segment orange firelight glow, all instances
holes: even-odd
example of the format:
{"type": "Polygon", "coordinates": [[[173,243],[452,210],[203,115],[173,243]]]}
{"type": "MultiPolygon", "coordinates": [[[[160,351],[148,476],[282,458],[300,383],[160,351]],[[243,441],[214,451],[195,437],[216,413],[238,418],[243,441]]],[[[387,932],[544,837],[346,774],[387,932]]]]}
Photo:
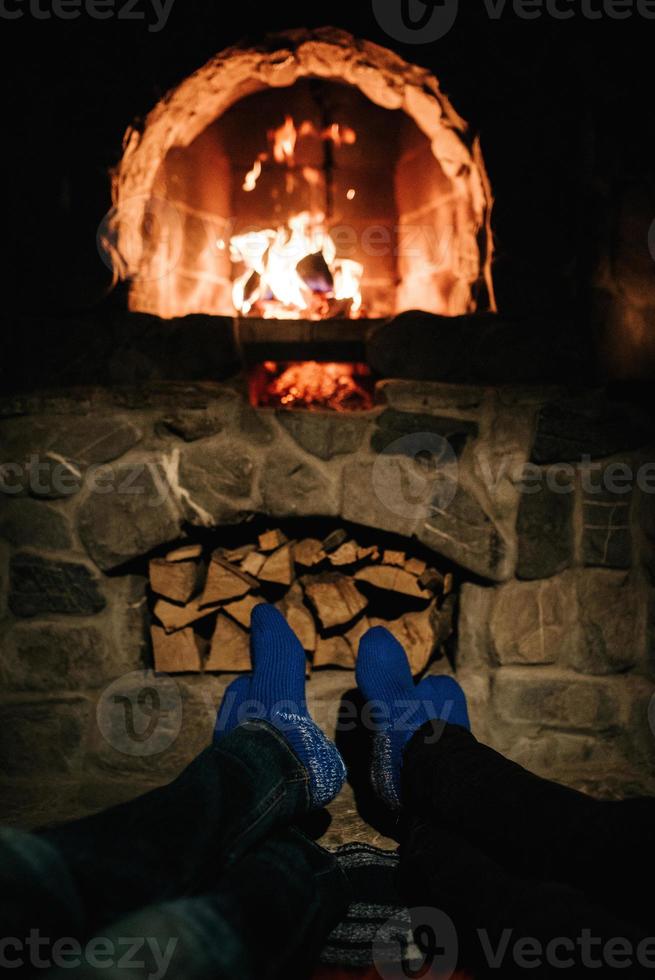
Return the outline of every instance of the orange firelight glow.
{"type": "MultiPolygon", "coordinates": [[[[230,241],[230,252],[235,271],[232,293],[233,306],[238,313],[270,319],[320,319],[337,316],[356,318],[362,316],[361,282],[364,270],[360,262],[338,258],[336,245],[329,232],[326,214],[317,207],[291,214],[286,223],[233,235],[230,241]]],[[[316,167],[296,166],[296,146],[299,138],[312,137],[337,146],[352,145],[356,140],[356,132],[349,127],[334,123],[320,130],[311,122],[306,120],[296,127],[291,116],[287,116],[282,126],[268,131],[269,150],[259,154],[241,187],[246,192],[254,191],[266,165],[284,167],[288,194],[292,194],[299,180],[315,191],[325,178],[316,167]]]]}
{"type": "Polygon", "coordinates": [[[366,410],[372,408],[373,400],[370,385],[370,370],[364,365],[349,363],[322,363],[311,361],[279,364],[273,361],[268,361],[261,365],[254,389],[251,394],[256,405],[273,407],[302,408],[310,410],[330,409],[340,411],[366,410]]]}

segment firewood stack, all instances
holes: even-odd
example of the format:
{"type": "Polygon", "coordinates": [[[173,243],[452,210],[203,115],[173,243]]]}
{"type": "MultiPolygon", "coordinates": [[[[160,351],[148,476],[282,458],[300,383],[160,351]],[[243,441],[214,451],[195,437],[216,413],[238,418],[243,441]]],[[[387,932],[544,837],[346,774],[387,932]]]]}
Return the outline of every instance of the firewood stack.
{"type": "Polygon", "coordinates": [[[321,541],[312,537],[290,542],[279,528],[260,534],[257,541],[234,549],[218,548],[207,557],[200,544],[188,545],[150,561],[150,585],[154,600],[151,632],[155,669],[162,672],[240,672],[250,670],[249,639],[250,616],[256,604],[275,601],[300,639],[308,657],[308,670],[325,666],[354,669],[360,636],[371,626],[385,625],[405,647],[414,675],[421,673],[452,633],[454,602],[452,574],[443,575],[420,558],[409,557],[402,551],[361,545],[340,528],[321,541]],[[393,619],[380,615],[393,608],[393,619]]]}

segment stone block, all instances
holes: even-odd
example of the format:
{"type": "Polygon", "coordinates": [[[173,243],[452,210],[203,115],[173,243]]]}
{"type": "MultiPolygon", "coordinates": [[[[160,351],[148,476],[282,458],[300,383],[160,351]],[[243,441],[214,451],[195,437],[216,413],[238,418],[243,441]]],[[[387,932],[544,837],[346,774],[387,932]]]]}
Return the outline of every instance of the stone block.
{"type": "Polygon", "coordinates": [[[349,415],[338,413],[279,410],[277,414],[278,421],[301,447],[311,454],[323,460],[329,460],[336,456],[357,452],[370,425],[370,416],[367,412],[360,415],[349,415]]]}
{"type": "Polygon", "coordinates": [[[36,703],[15,703],[0,705],[0,775],[13,777],[32,778],[74,774],[81,769],[85,755],[90,713],[90,703],[81,697],[63,700],[47,701],[36,703]]]}
{"type": "Polygon", "coordinates": [[[583,518],[582,540],[583,558],[585,565],[620,569],[628,569],[632,563],[632,535],[631,522],[632,484],[635,478],[635,468],[633,464],[615,462],[593,477],[589,467],[583,467],[581,471],[583,502],[582,506],[583,518]],[[615,475],[623,474],[624,479],[613,482],[612,470],[615,475]]]}
{"type": "MultiPolygon", "coordinates": [[[[371,449],[380,453],[387,451],[416,455],[417,449],[416,436],[426,433],[430,436],[435,436],[449,445],[444,449],[451,455],[459,455],[468,437],[477,435],[478,427],[477,422],[466,419],[458,419],[414,412],[399,411],[394,408],[387,408],[376,418],[376,426],[371,437],[371,449]],[[415,437],[406,440],[406,448],[402,445],[406,437],[415,437]]],[[[427,447],[431,447],[431,441],[427,440],[427,447]]]]}
{"type": "Polygon", "coordinates": [[[624,672],[634,666],[641,658],[645,643],[645,620],[646,612],[645,599],[626,575],[619,572],[590,570],[579,576],[577,586],[579,609],[579,638],[571,657],[571,666],[583,673],[598,675],[624,672]]]}
{"type": "Polygon", "coordinates": [[[70,625],[58,622],[19,624],[6,636],[0,661],[0,679],[5,690],[15,692],[38,692],[75,691],[99,686],[107,680],[109,671],[106,646],[103,634],[95,625],[70,625]]]}
{"type": "Polygon", "coordinates": [[[26,552],[20,552],[12,557],[10,565],[10,584],[9,607],[16,616],[29,617],[41,614],[58,613],[77,615],[90,615],[100,612],[107,603],[101,590],[100,583],[87,566],[79,563],[51,560],[26,552]]]}
{"type": "Polygon", "coordinates": [[[509,582],[496,591],[490,621],[490,632],[493,651],[499,663],[505,665],[566,663],[567,656],[572,656],[575,648],[576,600],[574,579],[569,574],[538,582],[509,582]]]}
{"type": "Polygon", "coordinates": [[[180,454],[179,479],[187,519],[194,524],[222,524],[237,519],[238,512],[245,506],[252,493],[255,470],[255,461],[251,454],[244,451],[240,443],[233,441],[214,440],[193,445],[180,454]]]}
{"type": "Polygon", "coordinates": [[[488,586],[481,586],[466,582],[461,585],[459,596],[458,637],[456,660],[456,667],[475,674],[488,671],[492,663],[492,657],[490,641],[490,620],[496,594],[495,588],[488,586]]]}
{"type": "Polygon", "coordinates": [[[180,516],[174,490],[162,468],[154,461],[146,460],[109,469],[95,488],[90,488],[78,511],[77,517],[79,534],[89,554],[101,569],[108,570],[115,568],[134,558],[147,554],[153,548],[176,538],[180,528],[180,516]]]}
{"type": "Polygon", "coordinates": [[[65,550],[71,548],[73,544],[68,522],[63,513],[44,503],[26,498],[11,500],[0,499],[0,536],[17,547],[27,547],[45,550],[65,550]]]}
{"type": "Polygon", "coordinates": [[[485,388],[468,385],[451,385],[432,382],[409,381],[392,379],[381,381],[376,384],[376,393],[383,402],[400,412],[428,413],[443,411],[451,412],[455,414],[464,413],[464,417],[476,416],[483,406],[485,399],[485,388]]]}
{"type": "Polygon", "coordinates": [[[453,561],[483,577],[496,581],[505,581],[512,574],[510,551],[505,536],[500,528],[466,487],[453,481],[450,493],[447,486],[441,487],[438,497],[433,500],[428,518],[422,523],[417,532],[418,539],[424,544],[453,561]]]}
{"type": "Polygon", "coordinates": [[[544,480],[535,488],[536,492],[525,492],[521,494],[517,521],[518,549],[517,576],[522,579],[531,580],[548,578],[568,567],[573,559],[574,540],[573,529],[573,516],[575,499],[573,481],[556,488],[548,486],[544,475],[544,480]]]}
{"type": "Polygon", "coordinates": [[[138,671],[119,678],[103,691],[97,707],[95,723],[92,727],[89,769],[113,777],[135,774],[157,781],[177,774],[210,744],[217,708],[222,692],[232,677],[228,675],[219,679],[199,675],[196,683],[146,671],[138,671]]]}
{"type": "Polygon", "coordinates": [[[404,480],[403,462],[393,457],[380,456],[377,460],[356,460],[346,463],[343,469],[341,515],[345,520],[397,534],[411,536],[416,528],[421,515],[425,513],[426,504],[418,505],[410,484],[404,480]],[[394,474],[394,461],[398,463],[394,474]]]}
{"type": "Polygon", "coordinates": [[[338,498],[337,491],[328,477],[318,468],[313,466],[297,456],[285,453],[270,453],[261,470],[260,489],[265,513],[273,517],[292,516],[309,516],[313,515],[332,516],[338,512],[338,498]]]}
{"type": "Polygon", "coordinates": [[[653,420],[640,409],[631,404],[611,401],[603,392],[592,391],[584,395],[560,399],[546,404],[539,412],[532,459],[539,464],[573,461],[579,461],[585,456],[597,459],[645,446],[652,441],[653,420]]]}
{"type": "Polygon", "coordinates": [[[621,688],[612,681],[582,678],[574,674],[556,673],[547,668],[536,668],[502,667],[495,674],[492,685],[494,706],[500,718],[508,722],[523,722],[541,726],[584,731],[595,733],[619,727],[623,720],[621,697],[621,688]]]}

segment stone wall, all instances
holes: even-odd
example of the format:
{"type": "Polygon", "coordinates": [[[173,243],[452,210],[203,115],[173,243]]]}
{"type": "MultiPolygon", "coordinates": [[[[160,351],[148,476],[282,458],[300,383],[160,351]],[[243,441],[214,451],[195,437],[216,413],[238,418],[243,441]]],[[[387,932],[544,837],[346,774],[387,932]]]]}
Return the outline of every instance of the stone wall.
{"type": "MultiPolygon", "coordinates": [[[[87,811],[169,778],[207,742],[220,695],[230,677],[205,676],[158,681],[157,751],[141,752],[115,726],[130,714],[111,707],[143,687],[150,659],[146,628],[145,557],[154,549],[183,540],[195,529],[238,523],[255,514],[339,518],[416,538],[458,566],[462,580],[456,671],[469,695],[475,728],[481,738],[540,772],[611,794],[652,787],[655,773],[649,714],[653,674],[653,575],[655,571],[655,468],[647,421],[633,407],[612,402],[600,391],[567,392],[557,388],[491,388],[408,381],[380,382],[374,411],[349,415],[253,410],[237,380],[229,384],[151,384],[142,388],[91,389],[13,398],[0,405],[3,492],[0,496],[0,612],[1,632],[0,774],[7,816],[29,823],[87,811]]],[[[340,694],[354,684],[351,672],[329,672],[311,682],[320,717],[331,718],[340,694]]]]}

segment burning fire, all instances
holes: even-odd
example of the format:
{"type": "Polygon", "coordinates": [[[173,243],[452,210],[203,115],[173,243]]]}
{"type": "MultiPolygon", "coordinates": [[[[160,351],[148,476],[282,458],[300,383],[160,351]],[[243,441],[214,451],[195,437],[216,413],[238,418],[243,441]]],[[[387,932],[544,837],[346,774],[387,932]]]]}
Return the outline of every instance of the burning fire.
{"type": "MultiPolygon", "coordinates": [[[[233,284],[232,298],[235,310],[243,315],[254,315],[269,319],[321,319],[334,316],[357,317],[362,316],[361,282],[364,266],[354,260],[338,258],[336,245],[329,232],[325,209],[313,208],[292,214],[285,224],[234,235],[230,241],[231,260],[239,270],[233,284]]],[[[327,147],[355,143],[356,135],[352,129],[335,123],[320,130],[307,120],[297,129],[291,117],[287,116],[283,125],[268,132],[269,150],[260,154],[245,177],[243,191],[254,191],[266,163],[286,167],[286,192],[291,195],[301,178],[315,195],[325,181],[326,201],[330,201],[331,164],[324,175],[315,167],[296,167],[296,148],[299,137],[316,137],[327,147]]],[[[356,192],[352,189],[347,193],[350,201],[356,192]]]]}
{"type": "Polygon", "coordinates": [[[370,387],[370,372],[366,365],[347,363],[322,363],[311,361],[285,364],[269,361],[261,365],[259,377],[253,381],[257,389],[252,392],[254,403],[263,406],[301,407],[312,410],[329,409],[340,411],[365,410],[372,408],[373,402],[370,387]]]}

